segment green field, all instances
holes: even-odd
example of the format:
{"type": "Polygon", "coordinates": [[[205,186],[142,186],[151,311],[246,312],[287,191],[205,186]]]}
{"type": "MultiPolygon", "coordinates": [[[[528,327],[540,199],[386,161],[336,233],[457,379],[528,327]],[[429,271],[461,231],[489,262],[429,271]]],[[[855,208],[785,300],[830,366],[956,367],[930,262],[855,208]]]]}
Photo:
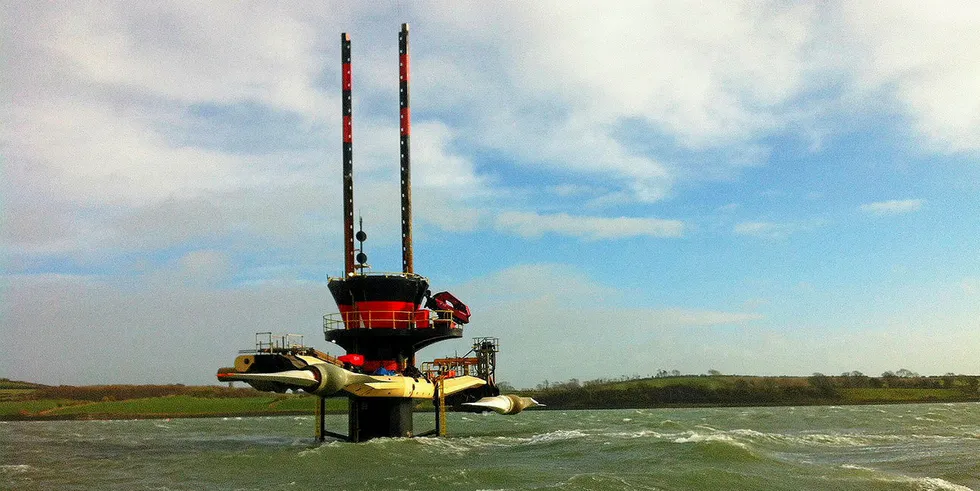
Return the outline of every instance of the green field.
{"type": "MultiPolygon", "coordinates": [[[[103,401],[95,402],[72,400],[29,400],[0,402],[0,419],[106,419],[140,417],[197,417],[231,415],[266,415],[311,414],[315,411],[316,397],[306,395],[267,395],[252,397],[222,398],[206,398],[183,395],[166,396],[115,401],[103,401]]],[[[327,399],[327,411],[332,412],[346,412],[346,398],[327,399]]]]}
{"type": "Polygon", "coordinates": [[[43,399],[41,400],[0,401],[0,418],[15,416],[19,414],[24,415],[38,413],[62,406],[81,403],[80,401],[66,400],[43,399]]]}
{"type": "Polygon", "coordinates": [[[806,377],[772,377],[750,376],[681,376],[677,377],[648,378],[633,380],[593,383],[586,382],[585,386],[594,385],[610,389],[660,388],[675,385],[687,386],[708,389],[716,389],[735,386],[741,383],[752,385],[761,384],[784,387],[791,386],[804,386],[808,384],[806,377]]]}
{"type": "MultiPolygon", "coordinates": [[[[233,388],[218,386],[148,385],[144,386],[124,385],[84,386],[46,386],[2,379],[0,383],[0,419],[11,420],[55,419],[98,419],[200,417],[234,415],[268,415],[311,414],[315,411],[316,397],[306,394],[278,394],[261,392],[248,388],[233,388]]],[[[343,413],[347,408],[346,398],[332,398],[327,400],[326,408],[328,412],[343,413]]]]}

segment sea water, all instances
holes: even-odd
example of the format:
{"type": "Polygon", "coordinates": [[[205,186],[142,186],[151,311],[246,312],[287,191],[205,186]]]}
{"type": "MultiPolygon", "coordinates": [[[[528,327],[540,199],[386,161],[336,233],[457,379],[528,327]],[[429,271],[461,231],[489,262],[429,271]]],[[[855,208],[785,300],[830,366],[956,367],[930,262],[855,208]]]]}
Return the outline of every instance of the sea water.
{"type": "MultiPolygon", "coordinates": [[[[424,489],[501,490],[505,489],[822,490],[980,490],[980,403],[868,406],[556,411],[533,410],[514,416],[450,413],[447,438],[383,439],[357,444],[335,441],[319,444],[313,441],[313,416],[110,421],[0,422],[0,488],[32,490],[53,489],[187,490],[424,489]]],[[[418,432],[434,427],[432,414],[417,414],[414,426],[418,432]]],[[[341,432],[347,424],[344,416],[329,416],[328,427],[341,432]]]]}

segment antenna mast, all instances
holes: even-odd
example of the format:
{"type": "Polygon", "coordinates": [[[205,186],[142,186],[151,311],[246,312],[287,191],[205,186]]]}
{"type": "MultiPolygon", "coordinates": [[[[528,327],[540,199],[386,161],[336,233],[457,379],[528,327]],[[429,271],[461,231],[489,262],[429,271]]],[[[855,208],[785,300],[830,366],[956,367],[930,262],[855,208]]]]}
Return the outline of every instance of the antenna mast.
{"type": "Polygon", "coordinates": [[[343,33],[341,37],[342,85],[343,179],[344,241],[345,241],[344,250],[345,276],[353,275],[355,268],[353,190],[352,161],[352,132],[351,67],[351,43],[349,34],[343,33]]]}
{"type": "Polygon", "coordinates": [[[402,228],[402,269],[404,273],[414,273],[413,256],[410,160],[410,135],[411,119],[409,97],[409,27],[407,23],[402,25],[399,35],[400,125],[400,156],[401,178],[401,206],[402,228]]]}

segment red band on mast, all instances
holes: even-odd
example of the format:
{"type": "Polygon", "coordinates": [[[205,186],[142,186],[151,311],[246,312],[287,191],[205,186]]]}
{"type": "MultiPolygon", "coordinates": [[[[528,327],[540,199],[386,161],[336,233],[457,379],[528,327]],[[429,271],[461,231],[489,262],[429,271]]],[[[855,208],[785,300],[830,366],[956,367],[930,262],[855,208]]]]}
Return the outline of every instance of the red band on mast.
{"type": "Polygon", "coordinates": [[[409,81],[409,76],[410,72],[409,67],[409,57],[407,53],[403,54],[400,54],[399,60],[400,64],[400,81],[409,81]]]}
{"type": "Polygon", "coordinates": [[[410,108],[406,107],[400,109],[400,134],[403,136],[410,136],[411,118],[410,108]]]}

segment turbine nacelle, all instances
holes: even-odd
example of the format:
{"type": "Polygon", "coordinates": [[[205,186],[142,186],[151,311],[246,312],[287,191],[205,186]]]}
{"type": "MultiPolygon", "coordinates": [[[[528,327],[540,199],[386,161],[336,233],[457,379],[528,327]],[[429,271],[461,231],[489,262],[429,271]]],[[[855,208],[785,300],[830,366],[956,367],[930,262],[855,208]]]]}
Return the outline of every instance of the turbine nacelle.
{"type": "MultiPolygon", "coordinates": [[[[238,372],[227,369],[218,370],[217,379],[223,382],[240,381],[248,383],[259,390],[270,390],[269,387],[284,387],[288,389],[302,389],[310,393],[323,397],[335,395],[342,391],[361,397],[395,397],[421,399],[430,399],[434,397],[436,389],[435,384],[423,378],[416,378],[399,375],[386,376],[355,373],[329,363],[314,363],[302,369],[273,372],[238,372]]],[[[485,385],[485,380],[470,375],[446,379],[442,381],[444,395],[450,395],[468,389],[485,385]]]]}
{"type": "Polygon", "coordinates": [[[485,397],[475,402],[463,403],[464,406],[478,407],[494,411],[500,414],[509,415],[517,414],[530,407],[545,406],[532,398],[508,394],[490,397],[485,397]]]}

